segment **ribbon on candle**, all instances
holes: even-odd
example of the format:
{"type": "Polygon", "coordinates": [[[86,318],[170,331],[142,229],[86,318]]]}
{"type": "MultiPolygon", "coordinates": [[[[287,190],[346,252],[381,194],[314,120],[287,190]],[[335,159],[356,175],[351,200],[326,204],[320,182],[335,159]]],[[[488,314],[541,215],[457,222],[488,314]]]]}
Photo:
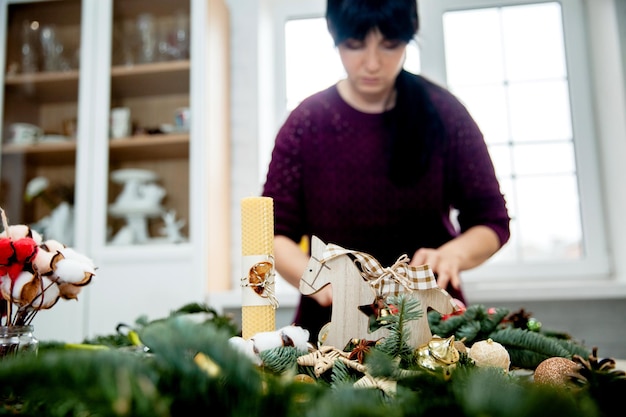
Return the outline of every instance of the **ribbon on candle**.
{"type": "Polygon", "coordinates": [[[245,276],[241,279],[242,295],[242,338],[247,339],[260,332],[275,331],[275,309],[279,306],[274,293],[275,279],[275,273],[273,251],[274,227],[273,198],[267,197],[249,197],[243,199],[241,203],[242,229],[242,270],[245,276]]]}
{"type": "Polygon", "coordinates": [[[254,262],[251,266],[247,267],[244,264],[244,270],[248,271],[247,275],[241,278],[241,286],[250,288],[253,291],[242,291],[243,300],[242,305],[248,306],[253,305],[267,305],[266,299],[273,308],[278,308],[278,302],[274,293],[275,273],[273,256],[248,256],[244,258],[244,262],[254,262]],[[256,257],[259,260],[255,262],[256,257]]]}

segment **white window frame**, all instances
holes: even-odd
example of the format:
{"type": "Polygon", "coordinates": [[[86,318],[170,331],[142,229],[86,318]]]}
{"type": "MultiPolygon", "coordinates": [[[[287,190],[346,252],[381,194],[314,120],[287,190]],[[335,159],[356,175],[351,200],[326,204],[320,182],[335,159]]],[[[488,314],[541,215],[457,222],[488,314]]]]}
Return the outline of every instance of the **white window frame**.
{"type": "MultiPolygon", "coordinates": [[[[606,210],[603,203],[595,124],[590,69],[588,65],[591,48],[587,46],[587,39],[584,0],[560,0],[563,12],[563,21],[576,153],[585,255],[581,260],[571,261],[538,262],[530,264],[498,264],[489,261],[480,267],[463,273],[464,289],[470,301],[476,302],[580,298],[596,298],[613,297],[626,294],[626,278],[615,276],[610,258],[604,221],[606,210]]],[[[547,2],[552,0],[419,0],[420,30],[417,40],[421,51],[421,74],[445,86],[446,75],[442,18],[445,11],[547,2]]],[[[272,0],[272,14],[274,21],[275,79],[275,96],[276,132],[286,115],[284,36],[284,23],[289,19],[323,16],[326,4],[326,0],[272,0]]],[[[265,160],[261,157],[261,165],[266,166],[270,155],[266,155],[265,160]]],[[[532,31],[532,21],[527,28],[532,31]]]]}

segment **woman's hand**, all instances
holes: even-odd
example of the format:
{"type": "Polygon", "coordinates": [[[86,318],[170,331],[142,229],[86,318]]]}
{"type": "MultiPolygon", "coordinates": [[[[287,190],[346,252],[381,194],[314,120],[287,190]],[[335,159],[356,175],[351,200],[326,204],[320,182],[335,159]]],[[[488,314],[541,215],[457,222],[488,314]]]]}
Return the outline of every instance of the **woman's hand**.
{"type": "Polygon", "coordinates": [[[472,227],[460,235],[436,249],[430,248],[421,248],[416,251],[410,262],[411,267],[427,264],[437,276],[438,287],[445,289],[450,283],[454,289],[460,289],[461,285],[460,272],[473,268],[481,264],[491,257],[501,246],[498,236],[490,227],[480,225],[472,227]]]}
{"type": "Polygon", "coordinates": [[[312,298],[319,304],[324,307],[329,307],[332,303],[332,285],[327,285],[317,292],[309,296],[312,298]]]}
{"type": "Polygon", "coordinates": [[[449,283],[456,289],[460,289],[461,283],[459,272],[460,274],[461,257],[444,251],[440,249],[422,248],[415,252],[410,262],[410,266],[418,266],[426,264],[430,267],[433,272],[437,277],[437,283],[439,287],[445,289],[449,283]]]}

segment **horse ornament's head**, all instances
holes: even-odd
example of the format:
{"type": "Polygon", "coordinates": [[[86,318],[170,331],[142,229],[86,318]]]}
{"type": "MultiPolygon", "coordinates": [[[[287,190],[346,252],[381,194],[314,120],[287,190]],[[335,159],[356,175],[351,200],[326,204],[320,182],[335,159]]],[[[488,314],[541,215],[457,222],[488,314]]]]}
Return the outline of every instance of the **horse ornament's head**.
{"type": "Polygon", "coordinates": [[[303,274],[300,281],[299,289],[302,294],[307,295],[313,294],[321,289],[330,282],[325,276],[324,272],[329,268],[323,261],[323,256],[326,246],[324,242],[316,236],[312,236],[311,241],[311,257],[303,274]]]}

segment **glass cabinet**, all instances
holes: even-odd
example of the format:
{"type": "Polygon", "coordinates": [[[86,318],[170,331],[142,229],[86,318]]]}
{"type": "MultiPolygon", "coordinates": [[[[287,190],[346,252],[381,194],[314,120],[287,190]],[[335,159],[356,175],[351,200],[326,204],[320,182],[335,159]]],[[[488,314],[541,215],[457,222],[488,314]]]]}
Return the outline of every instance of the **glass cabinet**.
{"type": "Polygon", "coordinates": [[[113,7],[109,132],[109,171],[107,227],[107,242],[114,245],[145,244],[156,242],[179,243],[187,240],[189,232],[189,180],[190,104],[190,0],[165,1],[143,0],[132,1],[114,0],[113,7]]]}
{"type": "Polygon", "coordinates": [[[78,341],[91,335],[111,332],[120,321],[132,321],[141,316],[161,317],[189,302],[205,302],[209,293],[228,289],[230,282],[230,190],[229,137],[230,113],[229,13],[224,0],[0,0],[0,58],[2,66],[0,173],[0,206],[5,210],[10,224],[25,224],[91,257],[97,266],[96,276],[80,301],[55,308],[37,317],[39,338],[45,339],[47,334],[78,341]]]}
{"type": "Polygon", "coordinates": [[[77,145],[77,123],[80,118],[78,101],[79,87],[81,16],[81,2],[77,0],[45,2],[9,4],[2,10],[6,15],[3,98],[2,103],[2,136],[0,184],[0,205],[5,211],[10,224],[28,224],[45,235],[71,245],[74,238],[73,216],[77,145]]]}

